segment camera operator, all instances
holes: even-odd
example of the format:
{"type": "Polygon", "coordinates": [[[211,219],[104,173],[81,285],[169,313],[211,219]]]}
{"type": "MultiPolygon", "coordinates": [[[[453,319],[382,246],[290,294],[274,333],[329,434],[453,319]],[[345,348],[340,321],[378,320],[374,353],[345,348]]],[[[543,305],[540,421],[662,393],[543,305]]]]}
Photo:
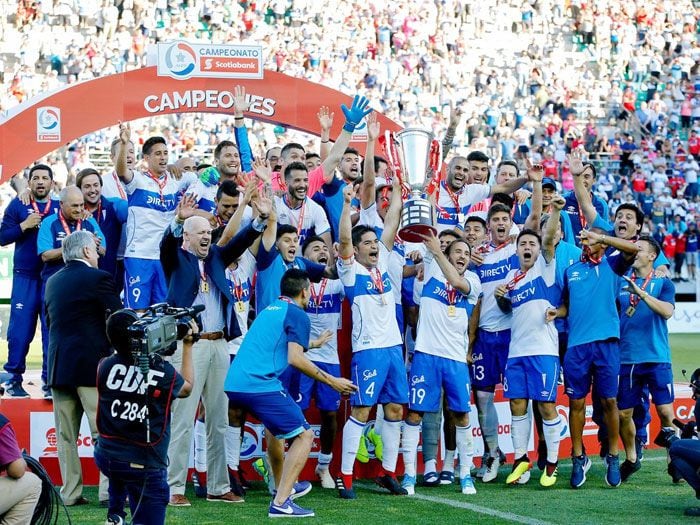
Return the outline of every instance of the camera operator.
{"type": "MultiPolygon", "coordinates": [[[[168,284],[167,302],[174,307],[188,308],[194,305],[206,307],[201,316],[201,338],[194,351],[193,365],[197,383],[190,398],[173,403],[172,439],[168,452],[169,459],[168,480],[171,492],[169,505],[182,507],[191,505],[184,494],[188,468],[187,463],[196,411],[200,396],[206,412],[207,452],[207,502],[240,503],[245,500],[231,491],[226,464],[224,438],[228,422],[227,411],[228,403],[223,388],[229,362],[227,341],[242,334],[233,307],[236,301],[226,279],[225,269],[243,254],[263,232],[272,206],[270,199],[258,196],[251,201],[255,217],[251,225],[245,227],[224,246],[211,246],[211,226],[206,219],[194,215],[196,208],[193,196],[186,194],[179,203],[175,220],[166,230],[161,243],[161,260],[168,284]]],[[[179,347],[170,360],[176,367],[181,358],[179,347]]]]}
{"type": "Polygon", "coordinates": [[[109,506],[107,523],[119,524],[124,523],[125,514],[123,508],[124,499],[128,494],[133,523],[148,525],[164,523],[169,494],[167,479],[167,454],[170,437],[170,407],[174,398],[183,398],[190,395],[194,382],[192,355],[193,336],[198,330],[195,322],[190,320],[190,331],[182,342],[182,363],[179,373],[157,353],[150,353],[147,379],[136,362],[129,327],[140,318],[132,309],[122,309],[111,315],[107,322],[107,335],[116,353],[100,362],[97,373],[97,388],[99,395],[97,422],[99,437],[95,450],[95,460],[102,473],[109,477],[109,506]]]}

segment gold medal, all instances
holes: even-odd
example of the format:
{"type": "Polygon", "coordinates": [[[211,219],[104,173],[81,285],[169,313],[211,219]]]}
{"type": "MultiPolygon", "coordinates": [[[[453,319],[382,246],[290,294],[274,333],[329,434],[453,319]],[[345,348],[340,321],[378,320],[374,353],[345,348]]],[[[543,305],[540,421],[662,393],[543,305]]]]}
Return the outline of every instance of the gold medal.
{"type": "Polygon", "coordinates": [[[205,280],[201,280],[200,283],[200,292],[203,293],[208,293],[209,291],[209,285],[207,281],[205,280]]]}
{"type": "Polygon", "coordinates": [[[453,305],[449,305],[447,311],[448,316],[451,317],[455,317],[456,315],[456,307],[453,305]]]}
{"type": "Polygon", "coordinates": [[[245,303],[242,301],[237,301],[236,304],[236,311],[240,313],[243,313],[245,310],[245,303]]]}
{"type": "Polygon", "coordinates": [[[635,307],[630,305],[627,309],[626,311],[626,315],[631,318],[634,314],[636,310],[636,308],[635,307]]]}

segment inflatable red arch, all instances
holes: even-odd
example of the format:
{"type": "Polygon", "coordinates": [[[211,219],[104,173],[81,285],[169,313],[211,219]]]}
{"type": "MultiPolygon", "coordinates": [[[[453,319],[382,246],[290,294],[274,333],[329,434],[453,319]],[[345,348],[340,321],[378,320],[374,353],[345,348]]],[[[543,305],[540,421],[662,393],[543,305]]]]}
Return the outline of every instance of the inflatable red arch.
{"type": "MultiPolygon", "coordinates": [[[[42,157],[62,146],[89,133],[114,125],[119,121],[128,121],[157,115],[190,112],[233,113],[233,90],[236,85],[243,85],[252,99],[248,117],[319,135],[318,122],[316,115],[321,105],[329,106],[335,115],[332,137],[338,136],[344,120],[339,105],[351,103],[351,97],[336,90],[309,81],[266,70],[262,79],[243,79],[193,78],[182,80],[157,75],[155,65],[123,73],[111,75],[71,85],[57,91],[36,97],[7,112],[0,126],[0,181],[4,181],[42,157]]],[[[383,130],[398,131],[402,127],[379,112],[377,116],[383,130]]]]}

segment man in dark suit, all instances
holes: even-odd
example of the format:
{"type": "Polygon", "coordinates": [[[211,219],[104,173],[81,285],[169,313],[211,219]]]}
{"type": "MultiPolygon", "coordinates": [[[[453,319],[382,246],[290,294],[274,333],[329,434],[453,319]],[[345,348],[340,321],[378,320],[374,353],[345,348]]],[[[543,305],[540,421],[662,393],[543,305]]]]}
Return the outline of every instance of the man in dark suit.
{"type": "MultiPolygon", "coordinates": [[[[52,389],[59,464],[63,481],[61,495],[66,505],[80,505],[88,502],[82,495],[82,471],[76,443],[83,413],[87,416],[93,441],[97,438],[96,415],[98,398],[96,386],[96,374],[98,362],[111,353],[106,333],[106,319],[110,313],[122,308],[113,278],[107,272],[97,269],[98,259],[97,247],[92,233],[84,230],[74,232],[64,238],[62,245],[62,257],[66,265],[47,280],[45,294],[46,319],[49,330],[48,369],[48,384],[52,389]]],[[[101,474],[99,496],[101,501],[108,500],[107,479],[101,474]]]]}
{"type": "MultiPolygon", "coordinates": [[[[194,420],[200,396],[206,412],[207,442],[207,500],[229,503],[243,502],[243,498],[231,492],[226,465],[224,438],[228,421],[227,411],[228,403],[223,387],[230,360],[227,342],[241,334],[234,309],[236,303],[225,276],[225,268],[240,257],[264,230],[272,205],[270,199],[259,197],[251,201],[256,218],[224,246],[212,246],[211,237],[212,227],[206,219],[194,215],[195,210],[194,197],[185,195],[178,206],[176,218],[166,231],[162,240],[160,258],[168,284],[167,302],[172,306],[181,307],[204,305],[205,309],[201,316],[200,340],[194,344],[192,354],[195,382],[190,397],[176,400],[172,407],[172,436],[168,452],[169,459],[168,478],[171,506],[191,506],[184,494],[188,467],[188,459],[194,420]]],[[[178,348],[170,361],[176,369],[180,368],[182,356],[182,344],[178,342],[178,348]]]]}

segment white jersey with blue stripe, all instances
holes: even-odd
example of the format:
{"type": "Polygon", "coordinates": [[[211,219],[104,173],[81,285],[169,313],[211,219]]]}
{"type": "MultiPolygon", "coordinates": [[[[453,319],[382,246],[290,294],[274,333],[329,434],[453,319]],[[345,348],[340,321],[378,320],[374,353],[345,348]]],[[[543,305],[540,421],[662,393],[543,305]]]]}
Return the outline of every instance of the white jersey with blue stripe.
{"type": "MultiPolygon", "coordinates": [[[[402,297],[401,293],[403,277],[403,268],[405,261],[405,244],[396,238],[390,255],[390,259],[388,271],[392,286],[395,304],[400,305],[402,301],[402,297]]],[[[374,229],[377,236],[380,240],[384,228],[384,224],[376,209],[376,204],[372,204],[369,208],[364,209],[360,209],[359,219],[357,225],[361,225],[370,227],[374,229]]]]}
{"type": "Polygon", "coordinates": [[[229,342],[229,353],[235,355],[240,347],[244,337],[248,330],[248,319],[249,313],[253,279],[256,271],[256,260],[250,250],[246,250],[243,255],[239,258],[238,263],[235,269],[228,267],[225,271],[226,278],[232,295],[238,302],[228,305],[228,308],[233,308],[241,331],[241,335],[229,342]],[[238,306],[240,302],[242,306],[238,306]]]}
{"type": "Polygon", "coordinates": [[[512,242],[499,249],[492,251],[484,256],[484,263],[474,268],[481,282],[483,294],[479,324],[479,328],[489,332],[507,330],[511,328],[511,315],[503,313],[498,306],[494,294],[495,290],[501,285],[507,283],[507,276],[510,271],[519,268],[519,263],[516,253],[516,244],[512,242]]]}
{"type": "Polygon", "coordinates": [[[477,275],[470,271],[466,271],[463,277],[470,285],[470,292],[467,296],[449,287],[446,279],[437,262],[432,259],[425,259],[425,273],[420,296],[420,309],[415,350],[421,352],[462,362],[466,362],[466,358],[468,347],[468,335],[469,319],[481,293],[481,284],[477,275]],[[450,296],[454,292],[454,309],[450,309],[450,296]]]}
{"type": "Polygon", "coordinates": [[[125,257],[130,257],[155,260],[159,259],[160,253],[159,246],[165,229],[173,220],[178,202],[184,191],[193,181],[194,175],[177,180],[166,171],[164,185],[161,191],[158,183],[145,173],[134,170],[132,181],[124,186],[128,197],[128,209],[126,247],[125,257]]]}
{"type": "Polygon", "coordinates": [[[311,361],[332,364],[339,364],[337,341],[337,335],[341,322],[341,307],[344,296],[344,287],[339,279],[324,279],[319,283],[311,283],[311,298],[306,310],[311,322],[310,340],[317,339],[325,330],[330,330],[333,334],[330,340],[319,348],[308,349],[306,355],[311,361]]]}
{"type": "Polygon", "coordinates": [[[197,180],[188,188],[187,193],[193,194],[197,200],[197,208],[206,212],[214,214],[216,211],[216,196],[219,186],[217,185],[205,185],[201,180],[197,180]]]}
{"type": "Polygon", "coordinates": [[[304,240],[311,235],[321,235],[330,231],[330,225],[325,212],[321,206],[308,197],[306,197],[302,205],[296,208],[290,208],[287,203],[285,198],[275,196],[275,205],[277,212],[279,224],[289,224],[296,228],[299,233],[299,244],[303,245],[304,240]],[[300,218],[303,223],[299,226],[300,218]]]}
{"type": "Polygon", "coordinates": [[[437,204],[437,218],[435,226],[439,232],[448,229],[461,228],[463,224],[470,207],[474,204],[487,198],[490,193],[490,186],[486,184],[466,184],[456,193],[451,194],[456,196],[459,207],[455,207],[455,202],[448,189],[445,182],[441,182],[437,204]]]}
{"type": "MultiPolygon", "coordinates": [[[[509,348],[509,358],[539,355],[545,355],[558,356],[558,333],[554,322],[545,322],[545,313],[547,309],[559,306],[555,297],[561,295],[556,286],[556,262],[553,258],[548,264],[541,253],[534,264],[507,294],[512,306],[512,317],[511,340],[509,348]]],[[[516,276],[521,277],[520,270],[511,270],[508,275],[506,280],[509,284],[516,276]]]]}
{"type": "Polygon", "coordinates": [[[377,267],[372,271],[359,263],[352,257],[346,260],[339,258],[337,264],[339,276],[352,309],[352,347],[354,352],[370,349],[385,348],[403,344],[397,321],[395,305],[393,298],[393,288],[388,272],[390,253],[383,243],[379,242],[379,261],[377,267]],[[376,276],[378,282],[381,275],[381,290],[375,284],[372,273],[376,276]]]}

